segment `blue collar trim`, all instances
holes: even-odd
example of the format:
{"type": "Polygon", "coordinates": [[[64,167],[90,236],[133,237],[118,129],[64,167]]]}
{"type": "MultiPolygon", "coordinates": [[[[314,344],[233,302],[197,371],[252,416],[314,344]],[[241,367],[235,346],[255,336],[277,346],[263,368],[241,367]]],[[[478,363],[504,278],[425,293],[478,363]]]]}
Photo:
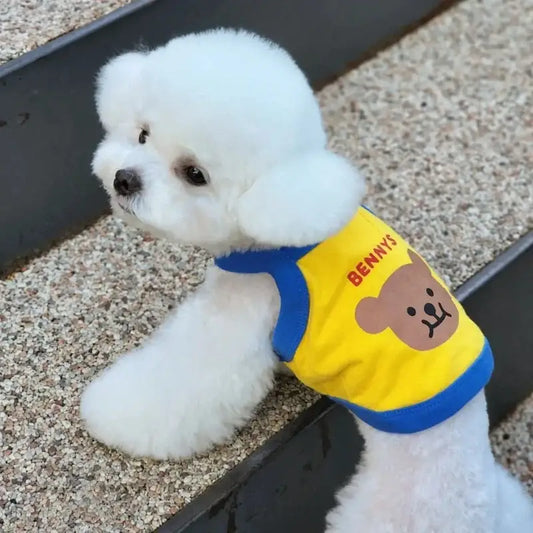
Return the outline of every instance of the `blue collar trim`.
{"type": "Polygon", "coordinates": [[[257,273],[272,272],[274,265],[287,261],[296,262],[314,248],[317,244],[313,244],[302,247],[284,247],[275,249],[263,250],[252,250],[241,252],[233,252],[228,255],[215,258],[215,264],[220,268],[227,271],[238,273],[257,273]]]}

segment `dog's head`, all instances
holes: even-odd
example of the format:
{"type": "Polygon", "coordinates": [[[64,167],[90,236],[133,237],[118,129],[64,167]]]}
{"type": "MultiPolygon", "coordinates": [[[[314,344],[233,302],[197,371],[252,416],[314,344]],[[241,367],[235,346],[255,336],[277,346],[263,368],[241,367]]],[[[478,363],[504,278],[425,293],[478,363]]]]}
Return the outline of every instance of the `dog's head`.
{"type": "Polygon", "coordinates": [[[362,180],[356,171],[346,160],[327,151],[319,109],[305,77],[287,53],[270,42],[249,33],[226,30],[219,30],[177,38],[155,51],[126,53],[112,60],[99,73],[96,101],[98,113],[106,133],[94,156],[93,169],[109,193],[114,211],[133,224],[139,224],[174,241],[204,246],[218,253],[249,246],[303,245],[319,241],[338,230],[350,219],[360,202],[364,188],[362,180]]]}

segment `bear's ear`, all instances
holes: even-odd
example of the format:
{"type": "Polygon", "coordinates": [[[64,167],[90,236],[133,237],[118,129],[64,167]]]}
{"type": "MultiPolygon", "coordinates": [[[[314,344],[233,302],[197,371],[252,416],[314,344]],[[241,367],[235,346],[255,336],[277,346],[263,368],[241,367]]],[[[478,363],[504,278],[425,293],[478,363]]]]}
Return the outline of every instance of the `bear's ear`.
{"type": "Polygon", "coordinates": [[[319,242],[338,231],[352,218],[360,204],[364,193],[364,181],[356,169],[346,159],[322,149],[304,153],[277,165],[255,182],[239,199],[237,207],[237,218],[242,232],[259,243],[274,246],[302,246],[319,242]]]}
{"type": "Polygon", "coordinates": [[[413,265],[420,271],[428,271],[429,273],[429,269],[427,265],[421,257],[414,251],[410,249],[409,248],[408,253],[409,257],[413,265]]]}
{"type": "Polygon", "coordinates": [[[361,328],[368,333],[374,334],[379,333],[385,329],[388,325],[386,315],[382,312],[380,298],[370,297],[366,297],[360,301],[356,308],[355,315],[356,321],[361,328]]]}

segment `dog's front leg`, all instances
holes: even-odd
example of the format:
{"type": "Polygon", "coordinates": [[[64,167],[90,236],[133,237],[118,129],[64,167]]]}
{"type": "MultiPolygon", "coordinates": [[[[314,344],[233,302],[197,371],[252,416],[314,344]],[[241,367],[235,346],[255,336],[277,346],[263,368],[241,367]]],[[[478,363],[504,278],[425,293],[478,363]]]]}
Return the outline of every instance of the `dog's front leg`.
{"type": "Polygon", "coordinates": [[[204,285],[184,302],[144,346],[124,355],[88,386],[82,397],[81,414],[91,435],[104,443],[133,455],[148,456],[160,459],[183,457],[206,450],[213,445],[224,441],[249,419],[255,407],[271,388],[277,360],[270,347],[270,334],[279,310],[279,297],[272,279],[265,275],[242,275],[227,273],[213,267],[208,271],[204,285]]]}

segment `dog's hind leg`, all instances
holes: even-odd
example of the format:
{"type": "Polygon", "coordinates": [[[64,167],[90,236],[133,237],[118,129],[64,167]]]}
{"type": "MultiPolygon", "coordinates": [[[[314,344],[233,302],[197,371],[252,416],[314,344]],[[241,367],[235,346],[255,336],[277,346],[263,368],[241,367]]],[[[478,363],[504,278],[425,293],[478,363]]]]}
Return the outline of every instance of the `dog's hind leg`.
{"type": "Polygon", "coordinates": [[[419,433],[402,435],[381,432],[363,423],[359,424],[366,447],[358,472],[337,497],[339,505],[328,516],[329,533],[345,533],[357,531],[380,533],[496,533],[497,497],[497,472],[488,439],[488,423],[484,394],[480,393],[461,410],[443,423],[419,433]]]}
{"type": "Polygon", "coordinates": [[[499,465],[497,465],[498,500],[497,519],[497,533],[529,533],[533,532],[533,501],[518,481],[513,478],[510,474],[499,465]]]}

